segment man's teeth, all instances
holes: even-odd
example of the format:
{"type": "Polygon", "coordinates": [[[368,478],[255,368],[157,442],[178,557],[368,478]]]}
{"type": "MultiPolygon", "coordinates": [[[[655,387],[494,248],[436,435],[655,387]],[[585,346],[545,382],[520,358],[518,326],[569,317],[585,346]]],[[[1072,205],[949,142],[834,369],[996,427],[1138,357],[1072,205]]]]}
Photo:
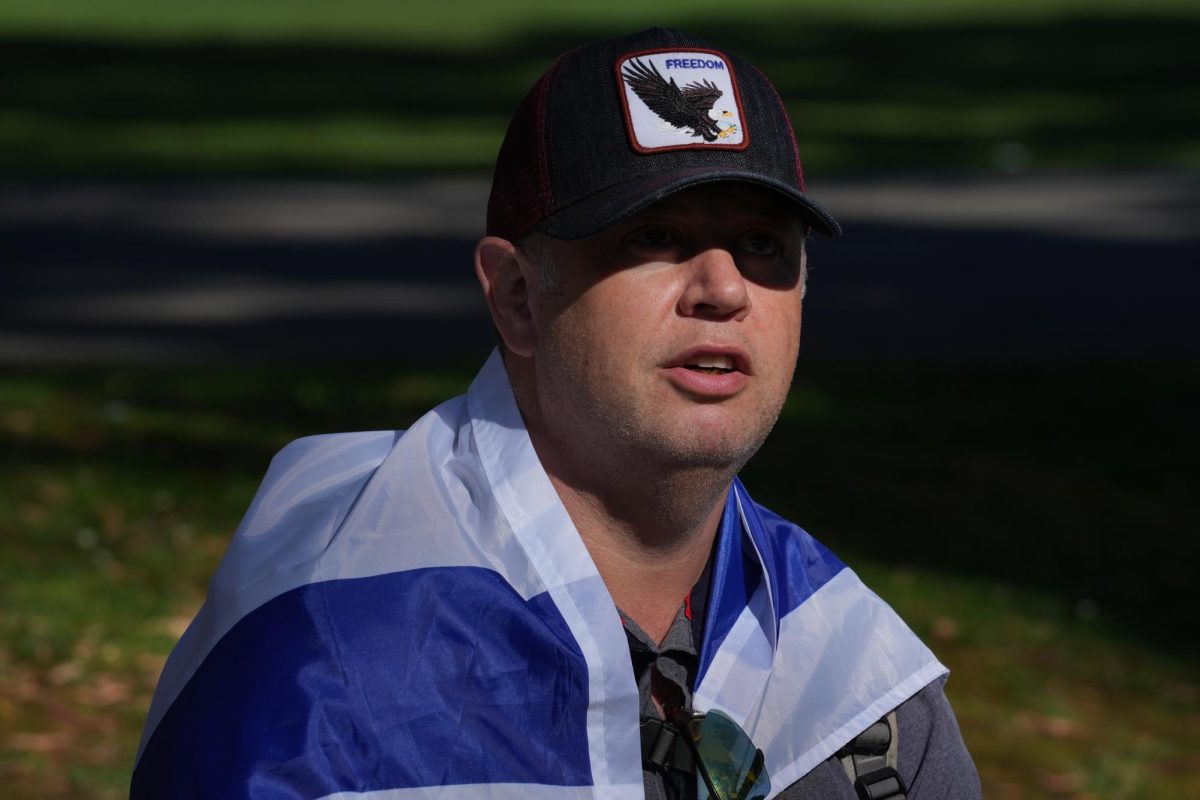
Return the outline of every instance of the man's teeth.
{"type": "Polygon", "coordinates": [[[728,372],[734,370],[734,362],[732,357],[723,355],[710,354],[695,357],[687,362],[686,367],[690,369],[696,369],[704,371],[721,372],[728,372]]]}

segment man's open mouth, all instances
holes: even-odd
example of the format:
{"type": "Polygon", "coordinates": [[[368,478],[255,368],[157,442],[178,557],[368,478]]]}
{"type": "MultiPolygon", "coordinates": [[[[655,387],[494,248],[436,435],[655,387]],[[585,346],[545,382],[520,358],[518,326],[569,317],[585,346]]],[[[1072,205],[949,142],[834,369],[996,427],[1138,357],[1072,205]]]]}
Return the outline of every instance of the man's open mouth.
{"type": "Polygon", "coordinates": [[[687,369],[708,374],[725,374],[735,371],[734,361],[732,357],[722,355],[711,354],[698,356],[687,361],[683,366],[687,369]]]}

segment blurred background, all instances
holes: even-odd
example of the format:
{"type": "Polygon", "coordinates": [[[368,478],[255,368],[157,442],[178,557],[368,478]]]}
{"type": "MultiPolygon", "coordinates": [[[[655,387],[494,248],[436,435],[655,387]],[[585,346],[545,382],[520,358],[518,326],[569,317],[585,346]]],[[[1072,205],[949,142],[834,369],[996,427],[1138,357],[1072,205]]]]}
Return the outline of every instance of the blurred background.
{"type": "Polygon", "coordinates": [[[0,5],[0,786],[6,799],[124,797],[143,718],[164,657],[202,601],[207,581],[273,453],[293,437],[324,431],[405,427],[436,402],[462,392],[490,348],[490,330],[469,269],[495,155],[511,110],[556,54],[579,43],[656,24],[689,29],[759,65],[789,104],[813,193],[845,223],[844,239],[814,242],[802,356],[793,393],[771,441],[745,471],[756,497],[821,537],[896,606],[953,670],[948,689],[990,798],[1200,798],[1200,649],[1195,612],[1200,426],[1200,5],[1182,0],[844,0],[837,4],[774,0],[588,3],[343,0],[153,0],[4,0],[0,5]]]}

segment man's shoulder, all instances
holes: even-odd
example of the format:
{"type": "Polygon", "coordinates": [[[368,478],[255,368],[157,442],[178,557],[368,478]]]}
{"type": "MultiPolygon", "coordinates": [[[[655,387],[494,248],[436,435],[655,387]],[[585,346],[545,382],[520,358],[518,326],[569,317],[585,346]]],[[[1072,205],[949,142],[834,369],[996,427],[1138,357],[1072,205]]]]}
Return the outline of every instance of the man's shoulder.
{"type": "Polygon", "coordinates": [[[330,433],[308,435],[293,440],[282,447],[272,458],[261,485],[266,486],[285,478],[317,478],[316,470],[349,470],[351,474],[358,469],[372,469],[379,466],[402,434],[402,430],[369,431],[330,433]]]}
{"type": "Polygon", "coordinates": [[[319,516],[326,520],[344,517],[358,495],[392,450],[402,431],[372,431],[311,435],[297,439],[284,446],[274,455],[234,538],[234,547],[241,539],[254,538],[258,532],[276,529],[290,517],[292,526],[311,517],[316,507],[323,509],[319,516]]]}
{"type": "Polygon", "coordinates": [[[308,435],[294,440],[282,447],[273,457],[247,514],[248,518],[261,511],[262,500],[270,500],[270,507],[279,510],[311,502],[336,505],[343,500],[352,500],[404,440],[419,448],[436,439],[448,450],[456,434],[463,408],[463,398],[457,397],[438,405],[405,429],[329,433],[308,435]]]}
{"type": "MultiPolygon", "coordinates": [[[[918,800],[923,797],[979,798],[981,793],[978,775],[973,761],[963,741],[956,718],[944,691],[946,679],[944,674],[895,708],[895,731],[898,747],[896,768],[907,788],[907,796],[918,800]]],[[[798,781],[785,788],[779,796],[781,800],[796,798],[821,798],[825,800],[851,800],[857,796],[839,760],[831,756],[798,781]]]]}
{"type": "Polygon", "coordinates": [[[407,430],[385,430],[309,435],[290,442],[275,453],[210,585],[210,599],[240,614],[285,591],[313,581],[373,573],[377,558],[374,532],[381,520],[354,522],[372,497],[375,504],[387,505],[388,484],[395,484],[396,463],[415,464],[421,460],[410,456],[426,449],[430,438],[452,439],[453,432],[431,412],[407,430]]]}
{"type": "Polygon", "coordinates": [[[974,763],[964,742],[956,717],[944,690],[947,676],[942,676],[897,709],[897,726],[899,730],[899,767],[909,789],[910,796],[951,796],[957,798],[978,798],[981,794],[979,778],[974,763]]]}
{"type": "Polygon", "coordinates": [[[406,431],[398,429],[311,434],[294,439],[280,448],[271,459],[264,483],[281,474],[294,473],[319,466],[330,468],[345,468],[378,466],[406,431]]]}

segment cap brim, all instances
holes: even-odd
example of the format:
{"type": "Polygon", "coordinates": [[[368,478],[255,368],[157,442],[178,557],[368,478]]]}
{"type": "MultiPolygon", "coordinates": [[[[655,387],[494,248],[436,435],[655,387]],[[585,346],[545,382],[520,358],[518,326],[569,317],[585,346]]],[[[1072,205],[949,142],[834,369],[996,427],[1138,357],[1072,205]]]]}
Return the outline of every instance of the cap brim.
{"type": "Polygon", "coordinates": [[[802,218],[816,230],[830,237],[841,236],[841,227],[834,217],[812,198],[792,186],[757,174],[727,170],[693,169],[648,176],[639,176],[615,185],[559,210],[536,225],[536,229],[551,237],[570,240],[587,238],[596,235],[664,198],[686,188],[708,183],[729,181],[749,183],[774,190],[796,203],[802,218]]]}

